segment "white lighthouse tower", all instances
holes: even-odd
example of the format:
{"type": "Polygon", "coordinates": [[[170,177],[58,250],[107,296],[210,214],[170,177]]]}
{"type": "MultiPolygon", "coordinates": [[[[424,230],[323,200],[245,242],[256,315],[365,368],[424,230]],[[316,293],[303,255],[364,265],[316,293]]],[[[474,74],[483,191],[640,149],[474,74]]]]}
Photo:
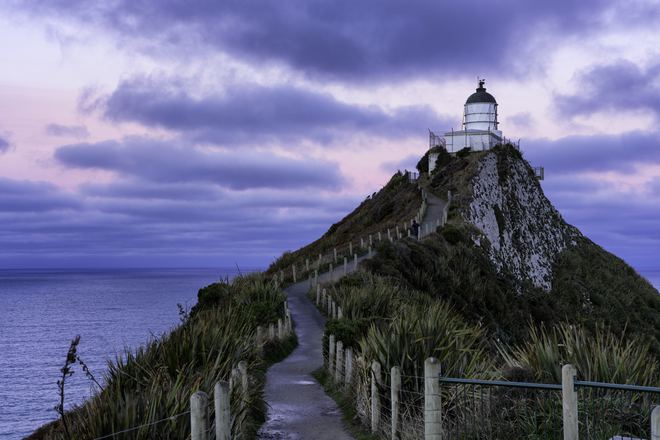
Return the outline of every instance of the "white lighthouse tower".
{"type": "Polygon", "coordinates": [[[484,86],[485,80],[478,80],[478,87],[474,93],[468,97],[464,106],[464,112],[462,126],[462,130],[458,131],[453,131],[445,133],[446,146],[448,151],[454,152],[467,147],[473,150],[483,150],[488,149],[502,142],[502,133],[498,128],[499,123],[497,110],[498,105],[495,99],[491,94],[487,92],[484,86]]]}

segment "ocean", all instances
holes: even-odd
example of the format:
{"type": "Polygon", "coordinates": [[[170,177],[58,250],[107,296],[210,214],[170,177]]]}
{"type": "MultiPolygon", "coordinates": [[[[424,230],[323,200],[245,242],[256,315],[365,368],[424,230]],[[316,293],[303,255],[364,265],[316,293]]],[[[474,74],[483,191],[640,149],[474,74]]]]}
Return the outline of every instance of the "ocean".
{"type": "MultiPolygon", "coordinates": [[[[179,322],[177,302],[190,307],[195,304],[197,289],[221,278],[235,276],[236,269],[127,269],[121,270],[0,270],[0,440],[19,440],[38,427],[56,418],[54,407],[58,402],[57,379],[72,338],[80,334],[79,354],[98,378],[103,376],[107,362],[126,347],[136,348],[151,338],[165,333],[179,322]]],[[[82,403],[91,393],[90,381],[77,369],[66,385],[67,407],[82,403]]],[[[641,273],[660,290],[660,270],[646,270],[641,273]]]]}
{"type": "MultiPolygon", "coordinates": [[[[78,353],[97,378],[102,378],[108,361],[112,359],[126,347],[135,348],[170,329],[179,323],[177,302],[190,307],[195,304],[198,289],[222,278],[235,276],[237,269],[214,269],[46,270],[0,270],[0,440],[19,440],[40,426],[58,417],[54,409],[59,400],[57,384],[59,370],[63,365],[72,338],[81,335],[78,353]]],[[[90,382],[77,367],[75,373],[68,380],[65,388],[67,407],[81,403],[91,394],[90,382]]]]}

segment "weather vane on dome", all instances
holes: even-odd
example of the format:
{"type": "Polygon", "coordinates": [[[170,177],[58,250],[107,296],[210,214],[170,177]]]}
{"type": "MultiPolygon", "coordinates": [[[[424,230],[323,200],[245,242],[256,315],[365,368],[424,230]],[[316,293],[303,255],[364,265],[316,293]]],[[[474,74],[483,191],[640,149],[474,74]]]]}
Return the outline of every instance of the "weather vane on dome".
{"type": "Polygon", "coordinates": [[[483,88],[483,87],[485,83],[485,79],[477,77],[478,78],[478,82],[479,88],[483,88]]]}

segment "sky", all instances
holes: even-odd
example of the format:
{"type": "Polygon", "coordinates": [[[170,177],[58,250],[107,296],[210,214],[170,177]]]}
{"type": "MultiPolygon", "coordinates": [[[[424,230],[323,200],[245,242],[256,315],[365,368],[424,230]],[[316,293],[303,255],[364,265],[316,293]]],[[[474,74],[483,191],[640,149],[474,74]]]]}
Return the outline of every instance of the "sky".
{"type": "Polygon", "coordinates": [[[101,2],[78,0],[0,0],[0,267],[172,267],[265,266],[282,253],[311,242],[378,188],[398,169],[412,169],[428,147],[428,129],[439,133],[460,128],[463,105],[480,76],[499,103],[500,127],[508,138],[519,139],[525,157],[532,165],[545,167],[543,189],[564,217],[596,242],[642,270],[660,269],[660,12],[659,1],[567,0],[552,1],[312,0],[263,1],[247,0],[112,0],[101,2]]]}

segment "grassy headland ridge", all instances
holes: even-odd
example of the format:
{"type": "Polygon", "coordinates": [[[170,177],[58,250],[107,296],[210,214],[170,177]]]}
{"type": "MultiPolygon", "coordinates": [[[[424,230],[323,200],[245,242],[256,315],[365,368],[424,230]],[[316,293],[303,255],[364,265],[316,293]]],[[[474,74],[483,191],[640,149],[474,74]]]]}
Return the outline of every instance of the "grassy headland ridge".
{"type": "MultiPolygon", "coordinates": [[[[448,190],[452,194],[447,223],[420,240],[409,238],[379,243],[374,256],[360,263],[360,271],[323,286],[342,309],[343,318],[327,320],[324,347],[330,334],[354,349],[359,361],[356,370],[356,383],[349,393],[357,413],[367,425],[370,363],[379,361],[387,384],[390,368],[399,365],[410,408],[420,408],[419,393],[424,385],[420,378],[425,357],[440,358],[443,374],[460,377],[558,382],[561,364],[574,363],[582,380],[660,386],[658,367],[660,352],[660,296],[655,288],[624,261],[601,248],[565,222],[545,196],[533,170],[513,146],[500,146],[485,152],[464,151],[452,156],[442,150],[434,172],[428,175],[425,158],[421,159],[419,187],[404,181],[395,186],[398,174],[368,202],[387,205],[387,198],[405,197],[411,204],[403,205],[401,221],[412,219],[421,203],[421,190],[446,199],[448,190]]],[[[311,245],[283,256],[269,270],[270,274],[294,264],[303,265],[304,259],[352,238],[347,232],[340,236],[336,231],[350,231],[358,237],[361,223],[376,231],[389,227],[377,218],[366,220],[373,214],[367,201],[311,245]]],[[[557,414],[556,405],[535,409],[524,403],[508,400],[502,405],[521,405],[530,423],[540,414],[557,414]]],[[[635,430],[648,422],[648,401],[635,397],[635,417],[641,417],[635,430]]],[[[412,411],[402,431],[416,433],[422,413],[412,411]]],[[[603,433],[621,428],[616,424],[631,414],[619,412],[603,425],[603,433]]],[[[505,435],[532,435],[533,426],[508,426],[505,435]]]]}

